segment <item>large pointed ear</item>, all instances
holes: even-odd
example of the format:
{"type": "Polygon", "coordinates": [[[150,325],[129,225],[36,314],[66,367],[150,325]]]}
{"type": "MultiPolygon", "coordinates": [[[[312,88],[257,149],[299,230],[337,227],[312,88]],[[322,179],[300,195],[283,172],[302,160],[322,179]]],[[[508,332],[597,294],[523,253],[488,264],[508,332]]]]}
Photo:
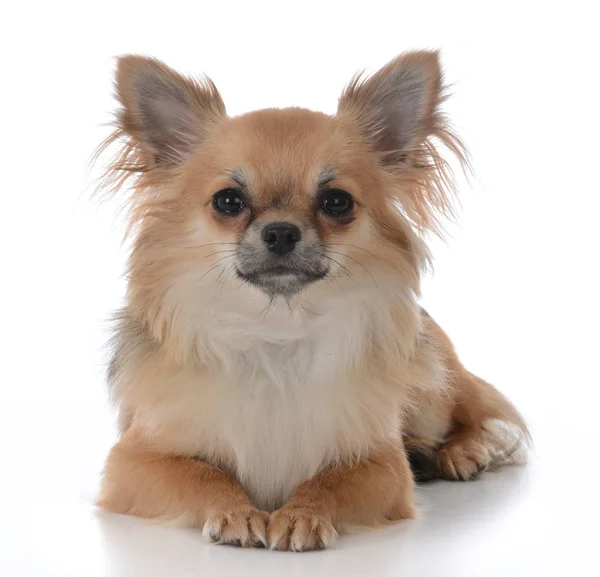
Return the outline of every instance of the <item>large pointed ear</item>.
{"type": "Polygon", "coordinates": [[[145,162],[164,167],[172,167],[182,162],[199,146],[210,128],[225,116],[225,106],[214,84],[208,79],[189,79],[179,74],[157,60],[135,55],[127,55],[118,59],[115,83],[117,97],[123,108],[117,113],[117,122],[120,129],[132,139],[134,143],[147,158],[145,162]]]}
{"type": "Polygon", "coordinates": [[[347,87],[339,100],[338,113],[350,115],[357,124],[384,166],[390,170],[410,162],[412,153],[435,131],[439,121],[438,114],[438,106],[442,98],[442,75],[437,52],[418,51],[401,54],[369,78],[357,75],[347,87]]]}

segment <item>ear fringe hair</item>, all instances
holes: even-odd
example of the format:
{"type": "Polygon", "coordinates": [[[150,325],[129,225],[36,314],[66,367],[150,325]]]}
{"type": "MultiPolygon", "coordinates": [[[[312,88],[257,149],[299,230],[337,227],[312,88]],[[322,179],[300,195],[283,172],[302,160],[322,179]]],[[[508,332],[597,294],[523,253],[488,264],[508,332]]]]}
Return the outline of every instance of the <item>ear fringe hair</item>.
{"type": "Polygon", "coordinates": [[[109,162],[103,168],[103,173],[99,178],[93,194],[101,202],[105,202],[114,197],[119,197],[119,213],[124,214],[127,224],[124,236],[124,241],[134,234],[145,215],[156,210],[157,206],[166,200],[165,195],[158,192],[160,184],[166,181],[163,174],[167,171],[151,160],[152,156],[141,147],[139,143],[122,128],[118,118],[111,124],[113,130],[96,149],[90,161],[91,166],[96,165],[105,155],[110,154],[109,162]]]}
{"type": "Polygon", "coordinates": [[[405,211],[405,215],[420,235],[429,232],[443,238],[445,234],[445,223],[455,221],[459,200],[455,175],[451,162],[445,157],[447,153],[456,160],[461,171],[468,178],[472,175],[472,171],[469,154],[464,144],[443,115],[437,112],[433,115],[433,125],[423,141],[407,151],[407,161],[396,167],[399,176],[395,194],[405,211]]]}

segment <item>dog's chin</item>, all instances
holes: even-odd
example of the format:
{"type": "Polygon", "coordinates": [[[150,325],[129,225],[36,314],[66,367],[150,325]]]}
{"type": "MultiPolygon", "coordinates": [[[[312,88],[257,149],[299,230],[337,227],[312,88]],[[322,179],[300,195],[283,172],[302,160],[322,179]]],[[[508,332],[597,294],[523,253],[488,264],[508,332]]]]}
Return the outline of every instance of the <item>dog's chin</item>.
{"type": "Polygon", "coordinates": [[[328,270],[327,268],[320,269],[308,272],[295,270],[285,267],[275,267],[270,269],[260,270],[244,271],[236,267],[236,273],[238,277],[252,285],[258,287],[271,297],[280,296],[289,298],[300,292],[309,285],[321,280],[327,276],[328,270]]]}

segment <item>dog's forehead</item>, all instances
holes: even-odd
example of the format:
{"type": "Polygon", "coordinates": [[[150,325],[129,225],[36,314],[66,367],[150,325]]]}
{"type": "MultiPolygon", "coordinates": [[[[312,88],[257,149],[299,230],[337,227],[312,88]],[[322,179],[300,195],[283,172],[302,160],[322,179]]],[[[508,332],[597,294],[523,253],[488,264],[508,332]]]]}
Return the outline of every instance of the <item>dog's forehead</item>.
{"type": "Polygon", "coordinates": [[[264,145],[280,146],[292,144],[299,141],[305,145],[322,137],[330,131],[333,124],[333,118],[323,113],[301,108],[289,108],[285,109],[266,109],[254,111],[231,119],[230,126],[240,129],[264,145]]]}
{"type": "Polygon", "coordinates": [[[261,186],[273,186],[296,185],[307,180],[317,180],[322,178],[322,173],[332,170],[327,164],[334,154],[333,150],[335,146],[333,131],[334,125],[332,118],[324,114],[303,109],[287,109],[259,110],[230,120],[223,133],[224,156],[231,165],[232,174],[241,179],[245,178],[261,186]]]}

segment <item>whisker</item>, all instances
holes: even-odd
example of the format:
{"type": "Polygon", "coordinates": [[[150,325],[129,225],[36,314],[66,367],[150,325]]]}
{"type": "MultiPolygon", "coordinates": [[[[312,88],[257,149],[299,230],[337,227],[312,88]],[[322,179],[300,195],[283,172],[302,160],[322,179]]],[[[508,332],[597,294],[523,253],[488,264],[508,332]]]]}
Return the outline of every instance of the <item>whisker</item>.
{"type": "Polygon", "coordinates": [[[213,270],[218,267],[219,263],[228,258],[233,258],[234,255],[228,255],[226,256],[221,258],[217,260],[215,264],[205,273],[203,274],[199,280],[200,283],[204,278],[206,276],[213,270]]]}
{"type": "Polygon", "coordinates": [[[374,258],[378,260],[382,260],[379,257],[370,251],[356,245],[344,243],[339,243],[335,242],[337,243],[332,243],[328,245],[324,245],[326,249],[327,248],[331,246],[345,246],[364,251],[365,252],[374,258]]]}
{"type": "MultiPolygon", "coordinates": [[[[337,273],[333,275],[328,275],[326,282],[333,282],[340,286],[341,290],[344,291],[344,286],[340,282],[342,276],[342,272],[345,272],[346,276],[354,280],[352,274],[347,268],[346,271],[341,270],[337,273]]],[[[326,257],[338,264],[341,268],[343,265],[330,257],[326,257]]],[[[327,255],[322,255],[325,256],[327,255]]]]}
{"type": "Polygon", "coordinates": [[[232,263],[226,267],[227,274],[235,273],[236,269],[236,263],[234,262],[232,263]]]}
{"type": "Polygon", "coordinates": [[[222,278],[224,274],[227,276],[231,270],[233,265],[233,263],[231,264],[229,264],[224,267],[219,275],[216,280],[216,281],[218,284],[221,278],[222,278]]]}
{"type": "Polygon", "coordinates": [[[240,291],[244,285],[248,283],[248,280],[238,275],[236,275],[236,277],[238,281],[238,285],[237,290],[240,291]]]}
{"type": "Polygon", "coordinates": [[[228,250],[216,251],[205,256],[204,259],[208,258],[211,256],[218,254],[225,253],[229,253],[236,252],[236,249],[226,249],[228,250]]]}
{"type": "MultiPolygon", "coordinates": [[[[354,276],[350,270],[346,267],[333,258],[328,256],[328,255],[323,254],[320,256],[322,256],[333,262],[346,272],[346,274],[349,278],[353,278],[354,276]]],[[[340,276],[337,278],[341,278],[341,274],[340,276]]]]}
{"type": "Polygon", "coordinates": [[[210,243],[199,245],[188,245],[181,248],[189,249],[193,249],[196,250],[202,248],[212,246],[225,246],[223,245],[236,246],[240,244],[236,242],[237,243],[210,243]]]}
{"type": "Polygon", "coordinates": [[[365,265],[359,261],[355,259],[354,258],[339,252],[329,250],[331,251],[328,252],[335,254],[348,258],[354,262],[355,262],[365,270],[369,275],[372,279],[376,287],[379,288],[375,278],[365,265]]]}
{"type": "Polygon", "coordinates": [[[291,318],[292,320],[294,311],[293,310],[290,299],[286,297],[285,300],[289,310],[290,316],[290,320],[291,318]]]}
{"type": "Polygon", "coordinates": [[[267,318],[266,317],[268,313],[271,309],[275,300],[275,296],[271,295],[269,297],[269,302],[265,308],[261,313],[265,318],[267,318]]]}

